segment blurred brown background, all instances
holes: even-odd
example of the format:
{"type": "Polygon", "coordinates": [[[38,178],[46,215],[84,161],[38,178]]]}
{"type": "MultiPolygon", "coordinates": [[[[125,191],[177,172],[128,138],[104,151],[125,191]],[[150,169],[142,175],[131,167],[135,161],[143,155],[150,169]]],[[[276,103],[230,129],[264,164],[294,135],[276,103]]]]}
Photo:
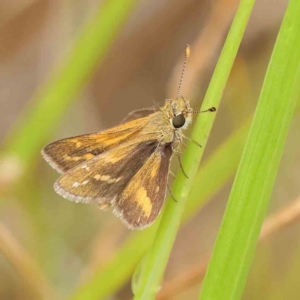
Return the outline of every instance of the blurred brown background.
{"type": "MultiPolygon", "coordinates": [[[[130,110],[146,107],[156,103],[163,104],[164,99],[175,96],[186,44],[190,44],[192,51],[183,86],[183,95],[190,99],[194,108],[198,109],[208,84],[237,5],[237,0],[212,0],[160,1],[141,0],[120,32],[104,61],[97,69],[93,77],[80,93],[55,129],[51,140],[99,130],[119,123],[130,110]]],[[[28,183],[38,201],[29,197],[22,199],[22,189],[15,195],[7,195],[1,199],[1,223],[40,264],[60,296],[67,296],[88,273],[92,272],[91,261],[98,262],[105,261],[116,251],[128,234],[128,230],[110,213],[102,213],[93,207],[76,205],[56,196],[51,187],[58,175],[38,156],[37,165],[32,167],[33,180],[28,183]]],[[[0,0],[0,140],[9,135],[20,114],[40,85],[48,79],[56,65],[67,56],[77,35],[99,6],[100,0],[57,1],[29,0],[0,0]]],[[[253,114],[272,48],[287,4],[287,0],[259,0],[256,5],[227,87],[204,157],[208,156],[249,116],[253,114]]],[[[300,238],[300,224],[289,226],[259,245],[243,299],[299,299],[300,238]]],[[[195,218],[179,232],[165,278],[166,282],[189,270],[206,259],[211,251],[222,216],[231,186],[230,181],[195,218]]],[[[295,200],[299,193],[299,125],[299,119],[295,116],[273,194],[269,213],[275,212],[295,200]]],[[[35,297],[24,283],[16,269],[3,254],[0,258],[0,299],[31,299],[35,297]]],[[[199,284],[190,287],[171,299],[197,299],[199,292],[199,284]]],[[[130,299],[130,282],[111,299],[130,299]]]]}

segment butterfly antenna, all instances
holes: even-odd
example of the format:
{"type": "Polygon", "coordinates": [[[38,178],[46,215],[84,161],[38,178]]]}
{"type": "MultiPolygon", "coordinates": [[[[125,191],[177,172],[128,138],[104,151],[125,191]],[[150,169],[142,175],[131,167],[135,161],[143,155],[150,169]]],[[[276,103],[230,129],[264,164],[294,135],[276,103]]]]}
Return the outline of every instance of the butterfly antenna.
{"type": "Polygon", "coordinates": [[[191,46],[187,45],[185,53],[185,58],[182,70],[180,79],[177,93],[177,100],[180,96],[180,95],[183,79],[185,70],[187,63],[190,53],[190,47],[191,46]]]}
{"type": "Polygon", "coordinates": [[[211,108],[205,110],[199,111],[192,111],[192,113],[199,114],[200,113],[211,112],[215,112],[216,110],[216,108],[215,107],[211,107],[211,108]]]}

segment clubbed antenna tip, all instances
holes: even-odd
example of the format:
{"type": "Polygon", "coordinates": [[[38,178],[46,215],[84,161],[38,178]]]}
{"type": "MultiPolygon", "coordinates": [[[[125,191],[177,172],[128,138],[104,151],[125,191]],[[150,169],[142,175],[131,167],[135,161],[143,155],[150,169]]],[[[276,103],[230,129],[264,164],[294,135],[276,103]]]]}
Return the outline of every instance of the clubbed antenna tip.
{"type": "Polygon", "coordinates": [[[180,79],[177,93],[177,100],[180,96],[180,95],[184,73],[186,66],[191,50],[190,51],[190,47],[187,43],[187,46],[185,52],[185,58],[182,70],[180,79]]]}
{"type": "Polygon", "coordinates": [[[190,54],[191,50],[190,51],[190,46],[191,45],[187,44],[186,51],[186,58],[188,58],[190,54]]]}

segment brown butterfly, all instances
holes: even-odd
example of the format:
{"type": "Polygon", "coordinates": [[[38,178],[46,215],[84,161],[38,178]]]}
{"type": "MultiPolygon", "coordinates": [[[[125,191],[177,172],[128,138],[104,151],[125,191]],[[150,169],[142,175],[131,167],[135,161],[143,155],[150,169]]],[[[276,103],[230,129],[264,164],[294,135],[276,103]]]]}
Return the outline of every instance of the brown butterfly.
{"type": "MultiPolygon", "coordinates": [[[[151,225],[160,213],[166,194],[170,162],[173,153],[180,154],[180,146],[184,137],[183,131],[191,123],[193,113],[197,113],[190,106],[189,101],[179,95],[184,71],[190,51],[187,46],[184,65],[178,90],[178,96],[176,100],[168,99],[160,109],[149,108],[135,111],[129,114],[122,124],[113,128],[100,132],[63,139],[47,145],[42,151],[42,155],[49,164],[62,175],[55,183],[54,188],[57,193],[66,198],[76,202],[91,203],[97,203],[102,210],[113,206],[113,211],[130,229],[142,229],[151,225]]],[[[215,111],[214,107],[205,111],[215,111]]]]}

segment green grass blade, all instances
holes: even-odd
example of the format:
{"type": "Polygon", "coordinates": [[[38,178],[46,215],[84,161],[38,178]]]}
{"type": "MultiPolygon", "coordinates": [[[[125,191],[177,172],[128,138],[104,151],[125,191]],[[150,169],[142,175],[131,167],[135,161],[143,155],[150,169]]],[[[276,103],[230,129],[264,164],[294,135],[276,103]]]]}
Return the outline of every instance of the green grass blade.
{"type": "Polygon", "coordinates": [[[212,196],[216,193],[233,177],[236,172],[246,138],[250,125],[251,118],[249,118],[215,150],[213,154],[205,160],[194,180],[192,188],[188,198],[189,199],[184,213],[184,220],[189,219],[196,213],[198,212],[201,207],[205,205],[212,196]]]}
{"type": "Polygon", "coordinates": [[[87,80],[89,76],[97,65],[103,59],[116,35],[119,29],[136,3],[136,0],[127,0],[123,1],[115,0],[111,0],[104,3],[91,21],[82,31],[66,61],[59,67],[57,72],[53,75],[51,80],[38,90],[36,94],[22,116],[14,131],[6,142],[4,153],[8,155],[15,155],[23,163],[25,168],[30,166],[51,133],[76,94],[87,80]]]}
{"type": "Polygon", "coordinates": [[[245,283],[263,220],[272,190],[291,121],[299,93],[300,65],[300,37],[299,33],[300,23],[300,2],[296,0],[290,0],[274,49],[269,65],[254,118],[234,183],[209,267],[204,282],[200,300],[223,299],[240,299],[245,283]]]}
{"type": "MultiPolygon", "coordinates": [[[[186,172],[191,176],[187,180],[181,171],[175,181],[173,188],[173,192],[178,202],[169,199],[153,244],[143,261],[142,266],[139,270],[137,283],[133,285],[134,299],[153,299],[159,287],[180,223],[190,189],[203,153],[203,149],[199,149],[195,144],[190,143],[185,151],[183,159],[183,164],[186,172]]],[[[218,63],[203,103],[203,109],[213,106],[218,107],[221,99],[223,90],[225,86],[249,18],[255,1],[253,0],[243,0],[240,4],[226,41],[218,63]]],[[[200,142],[201,145],[205,146],[207,138],[212,127],[214,118],[213,114],[203,114],[195,123],[192,134],[192,138],[200,142]]]]}

